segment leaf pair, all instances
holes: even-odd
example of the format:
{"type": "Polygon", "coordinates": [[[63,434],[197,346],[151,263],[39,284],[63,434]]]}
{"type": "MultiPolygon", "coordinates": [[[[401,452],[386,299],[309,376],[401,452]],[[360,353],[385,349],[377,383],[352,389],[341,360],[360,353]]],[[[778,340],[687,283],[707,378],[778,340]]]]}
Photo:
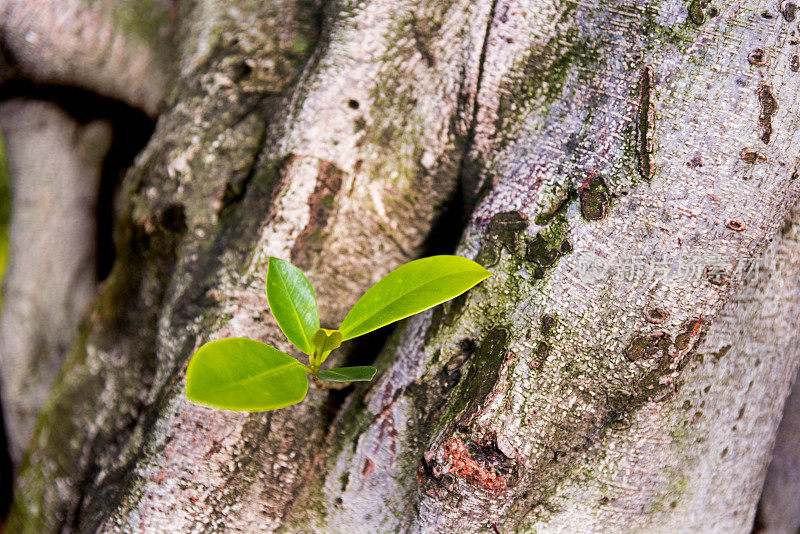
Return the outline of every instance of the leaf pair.
{"type": "Polygon", "coordinates": [[[307,372],[320,379],[337,382],[370,381],[376,373],[375,367],[365,366],[320,370],[321,365],[342,342],[365,334],[439,304],[463,293],[490,275],[487,270],[470,260],[456,256],[435,256],[410,262],[391,272],[366,292],[348,313],[338,330],[320,329],[317,303],[313,288],[305,276],[289,262],[275,258],[269,258],[266,288],[270,308],[280,328],[289,341],[309,358],[308,366],[269,345],[244,338],[234,338],[208,342],[194,354],[187,369],[187,398],[199,403],[232,410],[259,411],[277,409],[299,402],[305,398],[308,388],[307,372]]]}

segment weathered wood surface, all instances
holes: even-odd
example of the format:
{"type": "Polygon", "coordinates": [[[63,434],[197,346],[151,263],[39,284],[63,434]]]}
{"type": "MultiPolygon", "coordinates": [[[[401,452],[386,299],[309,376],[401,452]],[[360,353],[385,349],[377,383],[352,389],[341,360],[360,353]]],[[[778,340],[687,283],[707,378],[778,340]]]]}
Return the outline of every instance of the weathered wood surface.
{"type": "Polygon", "coordinates": [[[798,365],[798,243],[791,210],[798,198],[797,20],[772,2],[648,0],[577,2],[567,0],[333,3],[326,6],[241,1],[235,10],[211,0],[197,3],[180,25],[196,37],[176,59],[180,78],[150,144],[125,180],[120,262],[49,404],[20,482],[12,525],[44,530],[397,531],[551,531],[707,528],[743,532],[749,530],[783,403],[798,365]],[[382,352],[379,382],[350,394],[329,429],[338,398],[314,388],[304,404],[274,413],[248,416],[200,408],[183,400],[183,369],[194,347],[217,336],[245,335],[284,346],[268,312],[263,287],[265,258],[273,253],[297,261],[320,290],[323,320],[333,326],[362,290],[391,268],[419,254],[438,212],[461,179],[465,199],[476,204],[458,251],[487,265],[496,274],[468,297],[404,323],[382,352]],[[761,273],[745,269],[765,257],[781,259],[761,273]]]}
{"type": "MultiPolygon", "coordinates": [[[[398,49],[393,42],[405,28],[388,15],[398,12],[413,19],[406,6],[377,5],[357,17],[335,12],[325,19],[342,37],[324,34],[298,86],[279,97],[315,45],[318,15],[314,6],[253,2],[232,13],[225,3],[200,2],[185,25],[215,36],[217,48],[202,61],[181,60],[187,71],[149,146],[125,181],[121,257],[46,412],[37,442],[20,477],[12,528],[88,530],[107,520],[111,529],[215,527],[221,524],[244,530],[276,527],[302,478],[291,474],[299,465],[310,464],[324,438],[329,392],[316,389],[304,405],[267,415],[226,414],[192,405],[182,398],[182,374],[188,356],[201,341],[235,332],[284,346],[268,313],[264,290],[264,261],[269,253],[289,258],[305,268],[319,289],[324,323],[336,324],[362,291],[388,271],[419,254],[431,224],[454,189],[478,76],[479,49],[457,24],[447,27],[467,51],[450,46],[434,51],[449,57],[446,69],[420,56],[413,40],[398,49]],[[338,40],[374,43],[372,49],[356,53],[338,40]],[[275,45],[258,51],[262,61],[251,64],[247,46],[275,45]],[[160,467],[143,454],[146,450],[159,450],[160,467]],[[262,69],[276,64],[284,68],[271,77],[262,69]],[[105,518],[118,503],[127,514],[105,518]],[[237,514],[219,514],[229,504],[237,508],[237,514]],[[409,98],[413,89],[423,87],[420,97],[409,98]]],[[[469,17],[488,17],[488,5],[472,13],[461,6],[469,17]]]]}
{"type": "MultiPolygon", "coordinates": [[[[343,532],[363,524],[416,531],[478,531],[490,528],[572,532],[588,522],[600,530],[634,528],[667,532],[680,525],[744,532],[749,530],[783,401],[798,365],[795,237],[783,225],[797,199],[797,78],[793,65],[795,23],[761,2],[718,5],[717,15],[688,13],[684,2],[615,3],[614,9],[569,3],[547,12],[548,2],[498,3],[489,42],[498,44],[500,63],[515,66],[503,79],[517,79],[518,93],[501,92],[496,116],[486,110],[487,121],[501,126],[486,145],[474,147],[488,164],[487,178],[494,186],[474,214],[459,252],[493,265],[496,275],[454,312],[414,319],[394,352],[394,361],[366,399],[366,410],[344,416],[318,502],[300,523],[343,532]],[[782,232],[789,232],[784,270],[773,282],[781,293],[744,284],[739,274],[782,232]],[[519,31],[512,32],[520,52],[515,62],[503,42],[506,9],[509,23],[529,28],[533,51],[527,50],[519,31]],[[732,356],[723,365],[712,365],[721,350],[732,356]],[[700,354],[705,362],[692,372],[700,354]]],[[[484,70],[494,65],[491,45],[484,70]]]]}

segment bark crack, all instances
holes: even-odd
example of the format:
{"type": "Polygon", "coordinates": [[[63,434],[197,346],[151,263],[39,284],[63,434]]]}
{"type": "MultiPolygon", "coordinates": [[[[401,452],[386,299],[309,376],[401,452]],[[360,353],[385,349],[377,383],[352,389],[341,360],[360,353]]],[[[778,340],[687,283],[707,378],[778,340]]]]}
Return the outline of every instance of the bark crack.
{"type": "Polygon", "coordinates": [[[480,112],[480,96],[483,82],[484,72],[490,39],[491,32],[495,21],[498,0],[492,0],[491,6],[485,31],[478,62],[478,67],[474,99],[466,137],[466,141],[463,148],[463,153],[458,174],[460,184],[467,196],[466,208],[471,212],[477,203],[479,195],[478,193],[482,188],[482,184],[476,182],[476,186],[471,191],[464,187],[465,175],[469,169],[470,152],[474,143],[479,112],[480,112]]]}

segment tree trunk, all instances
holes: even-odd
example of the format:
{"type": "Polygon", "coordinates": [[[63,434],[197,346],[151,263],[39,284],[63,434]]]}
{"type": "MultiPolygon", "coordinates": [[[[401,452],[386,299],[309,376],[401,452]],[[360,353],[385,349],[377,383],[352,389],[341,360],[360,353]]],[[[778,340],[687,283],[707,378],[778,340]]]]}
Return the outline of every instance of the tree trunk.
{"type": "MultiPolygon", "coordinates": [[[[173,50],[151,71],[174,73],[174,82],[145,94],[166,96],[154,135],[125,178],[120,196],[115,267],[91,310],[45,407],[19,479],[9,528],[30,531],[442,532],[751,530],[781,412],[800,362],[799,156],[797,26],[794,4],[742,1],[623,0],[372,1],[360,4],[199,0],[175,19],[173,50]],[[194,350],[207,340],[243,335],[289,349],[269,312],[263,287],[267,257],[292,259],[316,286],[323,326],[335,327],[363,290],[410,258],[455,248],[455,252],[483,263],[495,275],[465,296],[402,323],[386,341],[380,334],[345,348],[335,363],[376,361],[381,373],[374,384],[332,392],[314,385],[303,403],[278,411],[252,415],[203,408],[184,399],[185,366],[194,350]]],[[[164,96],[143,97],[104,82],[102,66],[78,77],[148,111],[164,96]]],[[[24,76],[47,71],[18,66],[24,76]]]]}

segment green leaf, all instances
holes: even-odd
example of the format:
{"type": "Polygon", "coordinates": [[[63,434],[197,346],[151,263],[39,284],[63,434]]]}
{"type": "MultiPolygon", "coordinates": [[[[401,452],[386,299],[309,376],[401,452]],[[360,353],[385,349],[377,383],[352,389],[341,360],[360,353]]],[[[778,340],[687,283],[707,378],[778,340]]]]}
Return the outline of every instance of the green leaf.
{"type": "Polygon", "coordinates": [[[317,376],[319,379],[336,382],[372,381],[377,371],[376,368],[369,366],[356,366],[352,367],[344,367],[320,371],[317,376]]]}
{"type": "Polygon", "coordinates": [[[306,367],[294,358],[266,344],[244,338],[231,338],[210,342],[204,345],[193,355],[187,370],[186,397],[194,402],[224,409],[247,411],[262,411],[278,409],[300,402],[305,398],[308,388],[308,381],[305,371],[306,367]]]}
{"type": "Polygon", "coordinates": [[[313,288],[302,272],[289,262],[273,257],[269,257],[266,287],[269,306],[281,330],[291,343],[304,353],[309,355],[313,354],[312,338],[320,326],[316,300],[313,288]]]}
{"type": "Polygon", "coordinates": [[[312,340],[319,356],[318,361],[314,361],[317,367],[323,363],[327,358],[331,351],[341,346],[342,340],[342,334],[337,330],[320,329],[315,334],[312,340]]]}
{"type": "Polygon", "coordinates": [[[461,294],[492,274],[478,264],[464,257],[441,255],[415,260],[400,267],[390,273],[371,288],[363,295],[346,316],[340,328],[344,340],[354,338],[437,305],[461,294]]]}

